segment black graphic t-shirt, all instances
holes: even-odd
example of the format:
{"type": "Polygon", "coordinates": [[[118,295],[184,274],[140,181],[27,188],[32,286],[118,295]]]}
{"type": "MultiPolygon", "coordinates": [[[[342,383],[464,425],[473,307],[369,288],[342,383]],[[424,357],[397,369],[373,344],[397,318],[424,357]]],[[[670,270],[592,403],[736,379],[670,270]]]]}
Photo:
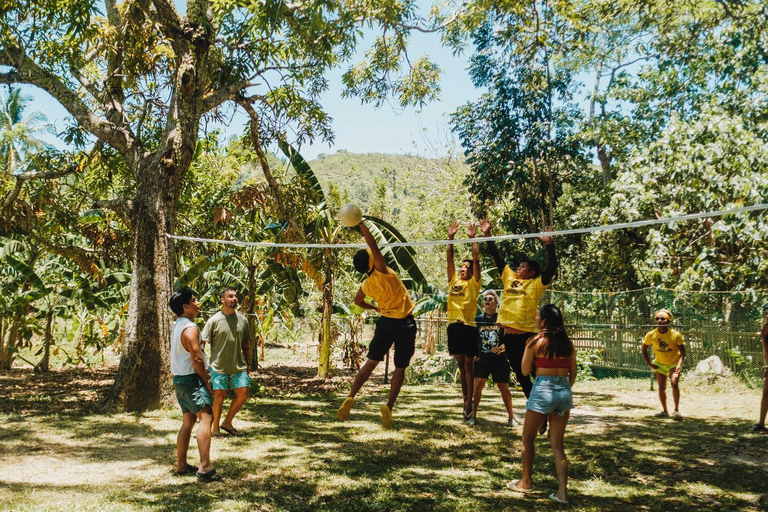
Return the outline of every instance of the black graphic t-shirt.
{"type": "Polygon", "coordinates": [[[478,355],[482,358],[499,358],[506,359],[505,353],[493,353],[491,350],[501,344],[502,340],[500,327],[497,323],[498,313],[490,316],[483,314],[475,316],[475,321],[479,331],[478,355]]]}

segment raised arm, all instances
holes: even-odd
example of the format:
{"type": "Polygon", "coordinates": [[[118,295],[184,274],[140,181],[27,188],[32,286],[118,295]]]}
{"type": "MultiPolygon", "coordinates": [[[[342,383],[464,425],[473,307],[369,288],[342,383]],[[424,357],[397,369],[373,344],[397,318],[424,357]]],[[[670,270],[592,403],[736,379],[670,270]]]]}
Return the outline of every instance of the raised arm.
{"type": "MultiPolygon", "coordinates": [[[[504,259],[501,255],[494,241],[489,241],[487,246],[490,253],[493,258],[496,265],[500,274],[503,273],[504,267],[507,265],[504,259]]],[[[491,236],[491,224],[488,219],[484,219],[480,221],[480,228],[484,236],[487,237],[491,236]]]]}
{"type": "Polygon", "coordinates": [[[359,226],[366,242],[366,243],[370,249],[374,259],[374,269],[382,273],[387,273],[387,267],[386,262],[373,236],[369,230],[362,221],[359,226]]]}
{"type": "MultiPolygon", "coordinates": [[[[559,264],[556,257],[555,248],[551,236],[544,235],[537,238],[545,245],[547,253],[547,263],[541,275],[542,284],[549,285],[556,274],[559,264]]],[[[551,230],[551,227],[546,230],[551,230]]]]}
{"type": "MultiPolygon", "coordinates": [[[[473,242],[472,245],[473,273],[474,278],[478,282],[482,282],[481,269],[479,255],[479,248],[477,242],[473,242]]],[[[469,238],[475,238],[476,234],[476,225],[470,224],[467,228],[467,234],[469,238]]]]}
{"type": "MultiPolygon", "coordinates": [[[[447,270],[448,282],[450,283],[453,278],[455,274],[454,249],[453,244],[447,244],[447,270]]],[[[453,240],[458,229],[459,225],[458,221],[454,221],[449,225],[448,232],[448,239],[453,240]]]]}

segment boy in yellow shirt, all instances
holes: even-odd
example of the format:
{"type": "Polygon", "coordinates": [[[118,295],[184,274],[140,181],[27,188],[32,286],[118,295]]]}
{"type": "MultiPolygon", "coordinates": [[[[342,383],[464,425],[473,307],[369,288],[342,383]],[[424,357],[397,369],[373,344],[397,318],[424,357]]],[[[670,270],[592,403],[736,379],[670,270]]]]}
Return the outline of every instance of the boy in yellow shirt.
{"type": "MultiPolygon", "coordinates": [[[[479,339],[479,333],[475,320],[477,309],[477,300],[481,285],[481,274],[478,243],[472,243],[472,259],[463,261],[457,272],[455,268],[453,244],[447,244],[447,271],[449,288],[447,302],[447,310],[448,324],[447,333],[449,354],[454,356],[457,361],[463,396],[463,413],[465,422],[472,422],[473,379],[474,381],[473,367],[474,359],[477,355],[477,347],[479,339]]],[[[448,230],[448,239],[453,240],[459,226],[459,222],[453,221],[448,230]]],[[[475,225],[468,225],[467,234],[469,238],[475,238],[476,230],[475,225]]]]}
{"type": "Polygon", "coordinates": [[[685,348],[682,334],[669,326],[672,320],[672,313],[666,309],[661,309],[654,314],[655,323],[658,327],[646,334],[642,348],[642,355],[647,365],[654,370],[657,378],[659,398],[663,409],[660,413],[656,414],[657,417],[668,417],[666,394],[666,388],[667,376],[669,378],[672,388],[675,409],[672,415],[673,420],[683,420],[679,410],[680,389],[678,384],[681,370],[685,356],[685,348]],[[653,346],[654,356],[654,362],[649,361],[648,346],[653,346]]]}
{"type": "Polygon", "coordinates": [[[358,250],[353,259],[354,268],[367,276],[357,293],[355,303],[362,308],[377,311],[381,316],[377,322],[374,335],[369,347],[368,359],[360,369],[353,383],[351,391],[340,407],[337,414],[340,420],[346,420],[355,402],[354,397],[371,375],[376,366],[383,360],[394,342],[395,348],[394,362],[395,370],[391,379],[389,396],[387,404],[381,406],[382,423],[385,428],[391,428],[392,420],[392,409],[403,384],[405,372],[415,351],[416,324],[412,313],[414,306],[403,283],[394,271],[388,267],[374,238],[362,221],[359,226],[369,248],[358,250]],[[367,296],[372,298],[376,304],[365,302],[367,296]]]}
{"type": "MultiPolygon", "coordinates": [[[[538,262],[528,259],[521,261],[515,271],[507,264],[493,241],[488,242],[488,249],[495,262],[500,273],[503,286],[502,302],[497,321],[503,329],[502,343],[505,347],[508,360],[525,395],[528,399],[533,385],[529,377],[523,375],[521,367],[522,359],[527,340],[537,332],[535,321],[538,310],[538,305],[542,296],[551,283],[556,273],[558,265],[551,236],[539,236],[539,240],[547,249],[547,265],[542,272],[538,262]]],[[[487,237],[491,236],[491,224],[487,219],[480,222],[480,230],[487,237]]]]}

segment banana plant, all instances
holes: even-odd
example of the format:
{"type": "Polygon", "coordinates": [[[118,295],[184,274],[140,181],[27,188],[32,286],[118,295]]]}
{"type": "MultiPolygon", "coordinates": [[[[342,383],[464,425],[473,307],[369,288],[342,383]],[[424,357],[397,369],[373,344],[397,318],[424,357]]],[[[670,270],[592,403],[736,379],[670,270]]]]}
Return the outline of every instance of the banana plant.
{"type": "MultiPolygon", "coordinates": [[[[320,357],[318,365],[318,377],[325,378],[328,374],[332,344],[331,315],[340,309],[334,302],[334,285],[338,270],[342,266],[338,251],[330,248],[308,250],[304,253],[281,251],[274,253],[272,262],[294,272],[287,274],[282,274],[273,270],[271,275],[282,277],[283,287],[290,281],[295,288],[301,289],[300,271],[311,279],[322,294],[320,339],[321,343],[320,357]]],[[[300,181],[304,184],[303,198],[305,211],[312,213],[303,224],[304,234],[308,242],[331,244],[343,242],[345,230],[332,212],[318,179],[311,167],[295,148],[283,140],[279,140],[279,147],[286,156],[300,181]]],[[[383,248],[382,252],[389,266],[408,276],[411,286],[421,290],[431,290],[423,273],[416,263],[415,252],[412,247],[390,247],[385,245],[392,242],[408,242],[396,228],[380,218],[368,216],[366,222],[374,237],[383,248]]]]}

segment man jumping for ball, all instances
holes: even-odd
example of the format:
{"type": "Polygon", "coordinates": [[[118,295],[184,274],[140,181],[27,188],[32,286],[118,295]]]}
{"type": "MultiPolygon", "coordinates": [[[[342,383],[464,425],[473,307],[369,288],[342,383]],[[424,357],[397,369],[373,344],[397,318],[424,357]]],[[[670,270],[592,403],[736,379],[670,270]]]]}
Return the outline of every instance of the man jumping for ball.
{"type": "Polygon", "coordinates": [[[360,369],[353,383],[351,391],[340,407],[337,414],[340,420],[346,420],[355,402],[355,396],[390,349],[394,342],[395,348],[394,362],[395,370],[391,379],[390,390],[387,404],[381,406],[382,423],[385,428],[392,428],[392,410],[404,381],[405,372],[415,351],[416,324],[412,314],[414,306],[403,283],[395,272],[388,267],[375,240],[365,224],[361,222],[359,227],[369,248],[358,250],[353,259],[353,264],[356,270],[367,275],[356,295],[355,303],[362,308],[377,311],[381,316],[377,321],[374,335],[367,355],[368,359],[360,369]],[[372,298],[375,304],[365,301],[366,297],[372,298]]]}

